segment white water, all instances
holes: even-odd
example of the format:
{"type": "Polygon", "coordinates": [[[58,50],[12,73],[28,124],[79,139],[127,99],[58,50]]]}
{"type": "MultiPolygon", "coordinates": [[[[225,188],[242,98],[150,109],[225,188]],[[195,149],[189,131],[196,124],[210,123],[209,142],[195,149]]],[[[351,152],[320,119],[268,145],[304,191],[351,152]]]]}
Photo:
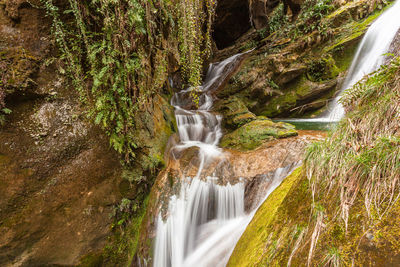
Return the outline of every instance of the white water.
{"type": "Polygon", "coordinates": [[[187,89],[175,94],[171,102],[175,109],[175,114],[180,140],[180,144],[174,147],[174,150],[183,150],[192,147],[199,147],[199,155],[201,162],[198,173],[196,177],[199,177],[205,164],[221,154],[221,150],[217,146],[222,136],[221,123],[222,117],[209,112],[213,104],[213,100],[211,95],[212,91],[220,85],[227,76],[226,69],[237,62],[242,54],[237,54],[221,62],[211,64],[207,73],[204,84],[197,89],[201,92],[198,110],[192,110],[184,109],[185,105],[191,104],[190,94],[191,88],[187,89]]]}
{"type": "Polygon", "coordinates": [[[309,119],[297,119],[294,121],[317,122],[334,122],[338,121],[344,117],[345,111],[340,102],[341,94],[344,90],[350,89],[352,87],[365,76],[379,69],[380,66],[384,63],[386,58],[385,54],[389,51],[390,46],[397,32],[400,28],[400,0],[397,0],[394,5],[382,14],[369,28],[358,48],[346,78],[338,96],[329,104],[327,112],[319,118],[309,119]]]}
{"type": "MultiPolygon", "coordinates": [[[[206,165],[217,157],[222,155],[222,151],[217,146],[222,135],[221,126],[221,117],[209,112],[213,103],[211,92],[221,84],[228,75],[226,70],[238,61],[240,54],[229,58],[219,63],[213,64],[209,68],[205,82],[201,88],[200,106],[198,110],[188,110],[183,108],[188,105],[187,99],[191,89],[185,90],[178,93],[172,98],[172,104],[175,108],[175,113],[180,139],[180,143],[174,147],[172,151],[181,150],[194,146],[199,148],[200,165],[196,176],[192,178],[186,176],[182,180],[179,194],[171,197],[168,204],[167,218],[163,220],[162,215],[158,214],[153,266],[158,267],[208,266],[212,267],[225,266],[237,242],[256,211],[246,214],[244,207],[244,196],[245,184],[241,181],[233,185],[229,184],[224,185],[218,185],[219,177],[213,177],[201,178],[202,171],[206,165]]],[[[263,194],[267,197],[275,189],[293,168],[293,166],[279,169],[267,178],[273,181],[263,194]]]]}
{"type": "Polygon", "coordinates": [[[297,164],[278,169],[269,177],[272,181],[264,195],[263,199],[258,203],[257,208],[246,214],[244,210],[244,183],[240,182],[234,185],[229,184],[222,186],[215,184],[216,177],[209,177],[207,181],[203,181],[197,178],[193,179],[187,178],[182,185],[179,196],[174,196],[170,199],[168,209],[168,219],[164,222],[161,215],[158,216],[154,258],[154,266],[159,267],[194,267],[222,267],[226,265],[236,244],[250,222],[258,208],[294,168],[297,164]]]}
{"type": "MultiPolygon", "coordinates": [[[[201,241],[196,249],[186,257],[182,266],[188,267],[192,266],[201,267],[205,266],[216,267],[222,267],[226,266],[236,244],[255,214],[259,207],[274,190],[280,185],[283,180],[294,168],[297,164],[287,166],[284,168],[278,168],[270,177],[266,177],[266,179],[271,179],[272,183],[270,184],[265,192],[257,192],[265,195],[251,212],[247,214],[243,211],[238,215],[228,220],[213,220],[201,226],[199,236],[205,235],[205,238],[200,239],[201,241]]],[[[241,194],[237,196],[236,200],[243,204],[244,192],[244,187],[242,183],[240,183],[241,194]]]]}

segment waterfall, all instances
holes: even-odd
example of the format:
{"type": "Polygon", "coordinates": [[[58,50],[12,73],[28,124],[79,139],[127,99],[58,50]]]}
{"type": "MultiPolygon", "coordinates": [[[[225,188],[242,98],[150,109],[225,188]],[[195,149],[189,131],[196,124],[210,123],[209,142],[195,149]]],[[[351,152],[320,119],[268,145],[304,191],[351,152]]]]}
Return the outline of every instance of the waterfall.
{"type": "Polygon", "coordinates": [[[395,37],[397,32],[400,28],[400,21],[399,17],[400,11],[400,0],[397,0],[394,5],[384,12],[369,28],[358,47],[345,80],[339,92],[338,96],[333,99],[328,105],[328,109],[320,117],[308,119],[295,119],[279,120],[282,121],[295,123],[329,123],[336,122],[343,118],[345,114],[344,108],[340,102],[341,94],[343,91],[349,89],[362,79],[366,75],[378,70],[380,66],[384,63],[391,44],[395,37]]]}
{"type": "Polygon", "coordinates": [[[185,258],[194,251],[202,239],[208,239],[207,235],[210,230],[210,223],[212,228],[225,226],[231,219],[239,218],[244,215],[244,188],[243,183],[238,183],[234,186],[229,184],[225,186],[216,185],[211,177],[206,182],[199,179],[188,180],[184,181],[179,196],[174,196],[170,199],[168,208],[169,216],[165,223],[159,214],[158,218],[155,249],[154,266],[188,266],[184,262],[185,258]]]}
{"type": "MultiPolygon", "coordinates": [[[[397,0],[395,4],[381,15],[369,28],[358,48],[344,83],[341,89],[341,92],[352,87],[366,75],[376,71],[384,62],[386,58],[386,54],[389,50],[390,46],[400,27],[400,21],[399,17],[400,13],[400,0],[397,0]]],[[[345,114],[344,107],[339,103],[340,97],[340,93],[330,104],[328,110],[330,111],[321,118],[330,121],[339,121],[345,114]]]]}
{"type": "Polygon", "coordinates": [[[236,244],[255,214],[258,208],[266,199],[280,184],[283,180],[299,163],[280,168],[268,176],[273,182],[264,193],[264,197],[250,213],[246,214],[244,210],[244,183],[240,182],[234,185],[228,184],[224,186],[215,184],[216,177],[209,177],[206,182],[199,179],[184,179],[179,196],[170,197],[168,208],[168,218],[164,222],[162,216],[158,214],[154,259],[154,267],[190,267],[194,266],[205,267],[222,267],[226,265],[236,244]]]}
{"type": "MultiPolygon", "coordinates": [[[[196,177],[182,177],[179,193],[169,198],[166,219],[159,213],[157,219],[153,266],[157,267],[206,266],[225,266],[237,242],[255,213],[256,209],[249,213],[245,213],[244,202],[245,183],[241,181],[234,184],[219,185],[219,177],[201,177],[202,171],[206,165],[218,156],[222,156],[222,150],[217,146],[222,135],[221,124],[222,117],[210,112],[213,103],[212,92],[221,85],[229,75],[231,69],[240,59],[241,53],[218,63],[210,65],[204,84],[198,89],[201,93],[199,108],[195,110],[190,110],[190,92],[192,88],[176,93],[170,102],[175,108],[175,113],[180,141],[171,151],[182,151],[190,147],[198,147],[200,161],[196,177]]],[[[265,179],[271,179],[272,183],[264,192],[265,198],[273,191],[295,166],[287,166],[267,175],[265,179]]]]}

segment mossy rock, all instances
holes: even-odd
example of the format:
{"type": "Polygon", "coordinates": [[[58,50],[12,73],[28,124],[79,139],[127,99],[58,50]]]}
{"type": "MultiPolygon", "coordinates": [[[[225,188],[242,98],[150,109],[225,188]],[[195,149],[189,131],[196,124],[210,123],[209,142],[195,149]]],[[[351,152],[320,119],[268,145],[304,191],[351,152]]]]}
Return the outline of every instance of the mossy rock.
{"type": "MultiPolygon", "coordinates": [[[[354,21],[346,25],[341,27],[339,35],[335,40],[334,44],[325,48],[325,52],[329,52],[334,51],[338,49],[346,49],[359,41],[366,32],[373,21],[377,19],[389,6],[388,6],[383,9],[376,11],[365,19],[360,21],[354,21]]],[[[339,12],[339,10],[336,12],[335,13],[339,12]]]]}
{"type": "Polygon", "coordinates": [[[252,121],[244,125],[238,129],[231,133],[224,136],[221,142],[220,146],[226,148],[227,147],[244,151],[254,149],[260,146],[263,142],[272,140],[276,138],[282,138],[287,137],[294,136],[298,134],[294,126],[286,123],[275,123],[268,119],[264,117],[258,117],[257,120],[252,121]]]}
{"type": "Polygon", "coordinates": [[[295,91],[290,91],[292,92],[289,92],[274,98],[265,105],[264,105],[258,110],[256,114],[259,114],[263,116],[270,117],[275,117],[283,113],[285,113],[296,106],[296,104],[298,97],[295,91]]]}
{"type": "Polygon", "coordinates": [[[248,123],[256,119],[256,117],[253,113],[249,111],[245,104],[237,97],[231,97],[224,100],[219,100],[215,105],[215,110],[223,115],[223,121],[224,127],[232,129],[236,129],[247,123],[248,123]]]}
{"type": "Polygon", "coordinates": [[[326,55],[326,56],[319,59],[313,61],[309,64],[307,72],[307,78],[311,81],[318,82],[326,80],[334,79],[335,78],[339,75],[340,71],[331,55],[326,55]]]}
{"type": "MultiPolygon", "coordinates": [[[[301,185],[304,180],[302,173],[302,167],[299,167],[283,181],[281,185],[274,190],[261,206],[258,210],[238,242],[230,258],[227,266],[239,266],[243,267],[248,266],[284,266],[282,265],[269,265],[266,261],[271,253],[265,253],[265,251],[274,245],[267,246],[273,237],[271,233],[273,234],[274,224],[282,211],[282,207],[287,201],[290,196],[297,204],[302,203],[304,195],[307,195],[307,183],[305,187],[301,185]],[[297,190],[296,194],[291,194],[293,190],[297,190]]],[[[309,205],[308,201],[303,201],[306,203],[309,205]]],[[[306,215],[304,219],[309,219],[306,215]]],[[[296,210],[298,206],[294,205],[296,210]]]]}
{"type": "Polygon", "coordinates": [[[161,95],[155,95],[152,100],[153,107],[145,112],[140,113],[135,121],[136,125],[136,129],[134,133],[136,143],[141,150],[142,148],[142,153],[138,153],[137,158],[143,170],[150,170],[162,166],[164,163],[164,152],[170,136],[177,131],[177,128],[173,108],[168,103],[165,97],[161,95]]]}

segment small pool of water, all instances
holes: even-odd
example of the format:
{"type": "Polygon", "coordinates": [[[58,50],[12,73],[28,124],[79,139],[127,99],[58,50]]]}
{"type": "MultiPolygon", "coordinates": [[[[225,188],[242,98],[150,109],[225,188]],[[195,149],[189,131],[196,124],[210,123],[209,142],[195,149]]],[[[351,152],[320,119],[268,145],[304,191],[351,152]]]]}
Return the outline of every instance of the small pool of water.
{"type": "Polygon", "coordinates": [[[276,122],[284,122],[289,123],[295,126],[297,130],[310,130],[327,131],[333,128],[336,124],[336,122],[320,121],[315,120],[299,119],[277,119],[273,121],[276,122]]]}

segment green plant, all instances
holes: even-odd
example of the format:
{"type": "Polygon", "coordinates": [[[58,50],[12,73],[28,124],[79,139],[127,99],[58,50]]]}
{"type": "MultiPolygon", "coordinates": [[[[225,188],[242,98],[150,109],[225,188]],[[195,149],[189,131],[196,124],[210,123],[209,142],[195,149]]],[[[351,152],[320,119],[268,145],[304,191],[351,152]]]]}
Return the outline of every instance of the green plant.
{"type": "Polygon", "coordinates": [[[284,15],[284,7],[283,3],[280,3],[277,8],[275,8],[273,12],[272,12],[268,22],[269,32],[273,33],[274,32],[281,31],[282,29],[283,28],[287,28],[282,26],[287,26],[288,22],[289,22],[287,17],[285,13],[284,15]]]}
{"type": "Polygon", "coordinates": [[[0,79],[0,125],[4,125],[5,121],[5,117],[12,112],[11,110],[5,107],[5,92],[4,87],[1,86],[2,84],[0,79]]]}
{"type": "Polygon", "coordinates": [[[284,12],[284,5],[281,3],[271,14],[269,21],[269,32],[276,32],[282,36],[287,35],[293,38],[297,38],[306,34],[312,32],[316,30],[322,35],[327,35],[328,27],[323,21],[324,17],[334,10],[334,6],[332,4],[332,0],[306,0],[301,6],[301,11],[297,19],[296,23],[291,23],[288,18],[288,17],[284,12]]]}
{"type": "MultiPolygon", "coordinates": [[[[342,120],[326,140],[312,145],[308,149],[306,156],[307,175],[309,179],[314,203],[323,203],[331,217],[325,224],[343,222],[345,231],[350,227],[348,223],[351,216],[351,209],[357,202],[359,207],[363,204],[364,211],[367,217],[366,225],[361,226],[365,229],[372,227],[375,220],[380,221],[400,198],[400,188],[398,183],[400,175],[400,156],[399,119],[400,81],[399,77],[400,67],[400,59],[398,58],[376,72],[366,77],[352,88],[347,90],[342,96],[341,102],[349,111],[346,118],[342,120]]],[[[338,251],[332,250],[325,259],[334,265],[339,265],[341,257],[338,251]]],[[[316,224],[312,236],[319,236],[320,232],[316,224]]],[[[318,210],[314,204],[313,214],[318,214],[318,210]]]]}
{"type": "Polygon", "coordinates": [[[339,74],[339,70],[336,65],[334,60],[329,54],[328,56],[318,59],[311,61],[308,65],[308,69],[306,75],[309,80],[318,82],[334,78],[339,74]]]}
{"type": "Polygon", "coordinates": [[[140,112],[144,112],[151,103],[153,95],[160,92],[167,80],[169,65],[168,57],[173,54],[177,57],[186,83],[193,88],[193,100],[198,103],[197,89],[200,84],[204,60],[211,55],[211,27],[214,16],[216,4],[214,0],[180,0],[175,2],[168,0],[89,0],[85,1],[69,0],[68,9],[62,10],[54,4],[52,0],[41,0],[47,13],[53,20],[52,32],[60,51],[60,57],[64,63],[59,69],[61,73],[65,73],[71,78],[72,84],[79,92],[82,103],[88,106],[88,117],[103,128],[110,137],[110,144],[115,150],[124,155],[125,162],[130,162],[134,159],[138,145],[135,122],[140,112]]]}

